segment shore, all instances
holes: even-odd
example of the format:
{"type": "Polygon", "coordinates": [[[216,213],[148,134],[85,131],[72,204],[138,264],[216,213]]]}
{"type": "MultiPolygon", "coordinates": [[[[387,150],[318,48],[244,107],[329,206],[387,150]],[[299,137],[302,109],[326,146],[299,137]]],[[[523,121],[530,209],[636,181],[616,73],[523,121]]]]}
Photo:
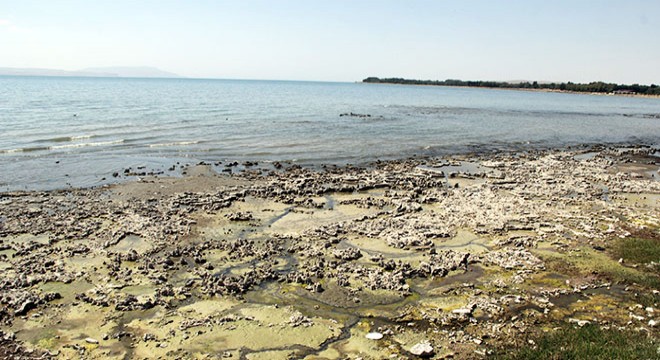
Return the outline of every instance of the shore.
{"type": "Polygon", "coordinates": [[[525,91],[535,91],[556,93],[577,94],[588,95],[605,96],[628,97],[639,98],[643,98],[660,99],[660,95],[654,95],[631,93],[633,94],[621,93],[615,93],[593,92],[586,92],[574,91],[555,89],[526,89],[522,88],[518,89],[514,88],[488,88],[491,89],[516,90],[525,91]]]}
{"type": "Polygon", "coordinates": [[[498,87],[476,86],[443,85],[417,84],[404,84],[383,82],[379,83],[362,82],[356,82],[359,83],[374,85],[380,85],[378,84],[388,85],[417,86],[442,87],[463,89],[467,88],[472,89],[507,90],[512,91],[542,92],[584,95],[609,96],[622,97],[643,98],[660,99],[660,95],[653,95],[633,93],[616,93],[594,92],[572,91],[568,90],[535,88],[518,88],[498,87]]]}
{"type": "Polygon", "coordinates": [[[313,170],[289,164],[280,169],[247,169],[237,174],[219,174],[209,165],[191,166],[183,178],[143,177],[137,181],[90,189],[0,193],[0,358],[123,359],[162,358],[209,359],[262,359],[505,358],[519,350],[543,351],[543,340],[566,331],[598,331],[628,339],[630,348],[647,355],[659,348],[660,257],[660,199],[659,162],[652,148],[597,147],[587,151],[555,150],[376,162],[372,167],[329,167],[313,170]]]}

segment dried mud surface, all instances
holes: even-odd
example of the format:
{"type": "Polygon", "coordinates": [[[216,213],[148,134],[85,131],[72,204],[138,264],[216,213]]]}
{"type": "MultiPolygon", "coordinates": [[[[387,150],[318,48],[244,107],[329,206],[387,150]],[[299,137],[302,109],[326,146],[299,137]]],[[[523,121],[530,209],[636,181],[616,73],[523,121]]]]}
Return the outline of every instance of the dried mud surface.
{"type": "Polygon", "coordinates": [[[204,165],[191,167],[184,178],[145,177],[140,181],[92,189],[0,193],[0,358],[120,359],[173,358],[204,359],[279,359],[484,358],[504,347],[533,346],[532,336],[566,323],[581,326],[590,323],[638,332],[640,336],[658,339],[658,262],[636,263],[615,257],[613,245],[618,240],[639,237],[660,241],[660,176],[653,148],[600,148],[583,151],[563,150],[379,162],[367,168],[347,166],[313,170],[290,166],[275,170],[256,169],[221,175],[204,165]]]}

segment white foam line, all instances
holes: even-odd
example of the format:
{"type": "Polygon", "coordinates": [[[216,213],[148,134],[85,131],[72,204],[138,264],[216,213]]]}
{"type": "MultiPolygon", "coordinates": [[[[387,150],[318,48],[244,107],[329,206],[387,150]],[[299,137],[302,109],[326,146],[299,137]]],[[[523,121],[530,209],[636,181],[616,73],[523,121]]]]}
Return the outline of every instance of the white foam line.
{"type": "Polygon", "coordinates": [[[200,142],[198,141],[183,141],[181,142],[162,143],[156,144],[151,144],[148,146],[152,148],[155,147],[162,147],[181,146],[198,144],[200,142]]]}
{"type": "Polygon", "coordinates": [[[92,147],[100,146],[104,146],[118,144],[122,143],[125,141],[122,139],[119,140],[102,142],[81,143],[52,146],[48,148],[51,150],[64,149],[69,148],[92,147]]]}
{"type": "Polygon", "coordinates": [[[88,139],[94,137],[95,135],[91,134],[93,135],[89,135],[71,136],[70,139],[72,141],[80,140],[84,139],[88,139]]]}
{"type": "Polygon", "coordinates": [[[17,153],[22,152],[25,150],[21,148],[17,148],[19,149],[12,149],[4,150],[0,150],[0,153],[10,154],[11,153],[17,153]]]}

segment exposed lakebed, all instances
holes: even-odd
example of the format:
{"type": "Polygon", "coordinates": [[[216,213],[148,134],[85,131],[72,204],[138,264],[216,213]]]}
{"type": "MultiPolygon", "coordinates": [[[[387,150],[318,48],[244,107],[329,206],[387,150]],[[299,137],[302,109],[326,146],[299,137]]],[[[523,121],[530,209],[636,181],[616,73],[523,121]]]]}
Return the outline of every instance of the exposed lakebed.
{"type": "Polygon", "coordinates": [[[615,257],[614,243],[639,236],[657,240],[660,223],[658,165],[652,149],[644,148],[602,148],[590,152],[550,151],[381,162],[367,168],[341,167],[312,170],[293,166],[276,171],[250,170],[224,176],[203,165],[190,169],[184,179],[146,177],[141,180],[97,189],[0,193],[0,322],[3,354],[68,358],[212,358],[265,359],[288,358],[465,358],[484,357],[506,346],[532,345],[533,337],[562,324],[611,326],[657,339],[658,262],[639,263],[615,257]]]}

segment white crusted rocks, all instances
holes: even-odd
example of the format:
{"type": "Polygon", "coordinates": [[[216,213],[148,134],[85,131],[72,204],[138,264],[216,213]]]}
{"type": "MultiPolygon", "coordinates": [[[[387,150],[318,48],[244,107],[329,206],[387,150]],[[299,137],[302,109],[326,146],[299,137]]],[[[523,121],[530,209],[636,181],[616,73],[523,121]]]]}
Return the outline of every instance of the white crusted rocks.
{"type": "Polygon", "coordinates": [[[410,349],[410,353],[416,356],[418,356],[424,358],[432,357],[433,356],[435,352],[433,346],[428,341],[424,341],[413,345],[410,349]]]}
{"type": "Polygon", "coordinates": [[[500,250],[492,251],[482,255],[482,261],[487,264],[493,264],[508,269],[519,269],[540,270],[544,269],[544,265],[542,261],[528,251],[526,250],[502,249],[500,250]]]}

